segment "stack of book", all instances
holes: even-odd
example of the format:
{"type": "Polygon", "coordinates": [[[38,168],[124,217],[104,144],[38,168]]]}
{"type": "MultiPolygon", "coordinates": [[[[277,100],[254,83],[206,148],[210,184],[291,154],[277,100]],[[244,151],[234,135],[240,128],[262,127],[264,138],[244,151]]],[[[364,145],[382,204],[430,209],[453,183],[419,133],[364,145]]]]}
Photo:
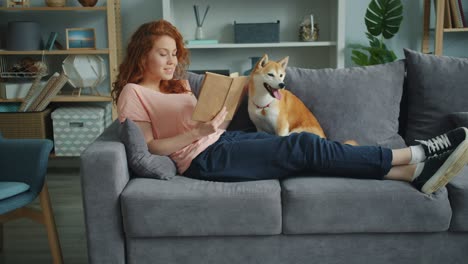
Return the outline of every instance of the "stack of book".
{"type": "Polygon", "coordinates": [[[444,28],[463,28],[467,27],[467,22],[465,18],[464,10],[462,4],[462,0],[445,0],[445,5],[444,24],[444,28]]]}
{"type": "Polygon", "coordinates": [[[60,74],[56,72],[50,77],[44,86],[39,85],[40,77],[36,78],[19,108],[19,112],[39,112],[44,110],[48,105],[53,97],[58,94],[58,93],[68,80],[68,78],[63,72],[60,74]]]}

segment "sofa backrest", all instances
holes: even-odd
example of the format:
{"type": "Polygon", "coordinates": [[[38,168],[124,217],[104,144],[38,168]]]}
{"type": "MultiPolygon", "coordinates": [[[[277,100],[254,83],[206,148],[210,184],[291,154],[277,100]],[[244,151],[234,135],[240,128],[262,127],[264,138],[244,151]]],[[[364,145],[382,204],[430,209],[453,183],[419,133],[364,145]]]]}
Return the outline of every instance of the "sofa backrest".
{"type": "MultiPolygon", "coordinates": [[[[398,122],[400,103],[405,70],[405,64],[403,60],[389,64],[366,67],[357,67],[342,69],[321,69],[317,70],[292,67],[287,68],[285,83],[288,90],[290,90],[303,101],[306,106],[313,112],[323,127],[328,138],[342,142],[349,139],[354,139],[361,145],[376,144],[393,147],[404,147],[404,141],[398,134],[398,122]]],[[[229,128],[243,130],[255,128],[248,117],[247,104],[249,99],[245,98],[229,128]]],[[[189,73],[188,78],[193,91],[197,96],[204,75],[189,73]]]]}

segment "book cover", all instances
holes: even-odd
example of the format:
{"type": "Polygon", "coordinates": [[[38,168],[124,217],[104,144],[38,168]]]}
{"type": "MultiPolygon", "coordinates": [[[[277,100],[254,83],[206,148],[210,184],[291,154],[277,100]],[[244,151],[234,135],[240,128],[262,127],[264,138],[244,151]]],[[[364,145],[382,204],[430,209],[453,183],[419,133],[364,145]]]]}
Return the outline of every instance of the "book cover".
{"type": "Polygon", "coordinates": [[[58,35],[58,33],[56,32],[51,32],[48,39],[44,49],[49,51],[53,50],[54,44],[58,35]]]}
{"type": "Polygon", "coordinates": [[[40,102],[33,110],[34,111],[43,111],[49,104],[51,100],[54,96],[58,94],[58,93],[68,80],[68,77],[62,72],[56,79],[52,85],[47,90],[43,98],[40,102]]]}
{"type": "Polygon", "coordinates": [[[453,27],[452,22],[451,10],[450,5],[450,0],[445,0],[444,24],[444,28],[451,28],[453,27]]]}
{"type": "Polygon", "coordinates": [[[461,18],[463,26],[463,27],[467,27],[467,24],[465,16],[463,7],[462,2],[462,0],[458,0],[459,10],[460,10],[461,18]]]}
{"type": "Polygon", "coordinates": [[[194,112],[192,116],[192,120],[206,122],[212,120],[225,105],[228,112],[225,120],[232,120],[247,90],[245,89],[248,78],[247,76],[235,76],[235,74],[228,76],[221,75],[209,72],[207,72],[205,76],[194,112]]]}
{"type": "Polygon", "coordinates": [[[463,28],[463,25],[459,7],[458,2],[458,0],[450,0],[450,6],[452,18],[452,24],[454,28],[463,28]]]}

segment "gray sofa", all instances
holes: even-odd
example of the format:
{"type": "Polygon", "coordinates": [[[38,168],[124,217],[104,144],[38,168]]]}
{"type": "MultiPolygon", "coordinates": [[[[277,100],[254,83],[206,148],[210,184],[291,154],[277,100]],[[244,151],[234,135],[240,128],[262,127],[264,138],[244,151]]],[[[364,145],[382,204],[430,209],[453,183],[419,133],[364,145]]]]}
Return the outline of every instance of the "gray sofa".
{"type": "MultiPolygon", "coordinates": [[[[119,139],[118,132],[120,124],[115,122],[93,143],[86,149],[81,158],[81,170],[89,259],[89,263],[177,263],[190,264],[213,263],[219,264],[276,263],[393,263],[423,264],[434,263],[468,263],[468,167],[445,188],[431,195],[425,195],[404,182],[337,178],[326,175],[301,174],[284,180],[271,180],[244,182],[221,182],[203,181],[180,176],[167,180],[140,178],[129,170],[124,146],[119,139]]],[[[288,67],[286,85],[313,110],[330,139],[339,140],[353,138],[362,144],[376,144],[394,147],[402,147],[413,139],[438,133],[454,125],[450,119],[451,112],[466,112],[468,93],[464,87],[467,81],[468,60],[452,58],[437,58],[406,50],[407,60],[379,66],[316,70],[288,67]],[[434,125],[425,136],[424,126],[434,125]],[[452,69],[446,70],[454,65],[466,75],[452,69]]],[[[229,129],[252,129],[244,102],[229,129]]],[[[193,90],[197,93],[202,76],[191,74],[189,79],[193,90]]]]}

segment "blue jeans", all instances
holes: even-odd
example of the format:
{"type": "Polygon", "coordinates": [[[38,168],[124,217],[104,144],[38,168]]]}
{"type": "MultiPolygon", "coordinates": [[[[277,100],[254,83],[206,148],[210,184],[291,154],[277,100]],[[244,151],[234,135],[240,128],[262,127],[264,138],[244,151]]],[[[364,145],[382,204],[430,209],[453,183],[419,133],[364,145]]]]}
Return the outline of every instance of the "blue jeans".
{"type": "Polygon", "coordinates": [[[367,179],[381,179],[387,174],[391,167],[392,153],[390,149],[376,146],[352,146],[333,141],[323,139],[311,133],[295,133],[285,137],[276,136],[261,132],[248,133],[237,131],[226,131],[219,140],[207,148],[194,159],[184,175],[192,178],[216,181],[244,181],[287,178],[287,177],[309,172],[333,176],[367,179]]]}

